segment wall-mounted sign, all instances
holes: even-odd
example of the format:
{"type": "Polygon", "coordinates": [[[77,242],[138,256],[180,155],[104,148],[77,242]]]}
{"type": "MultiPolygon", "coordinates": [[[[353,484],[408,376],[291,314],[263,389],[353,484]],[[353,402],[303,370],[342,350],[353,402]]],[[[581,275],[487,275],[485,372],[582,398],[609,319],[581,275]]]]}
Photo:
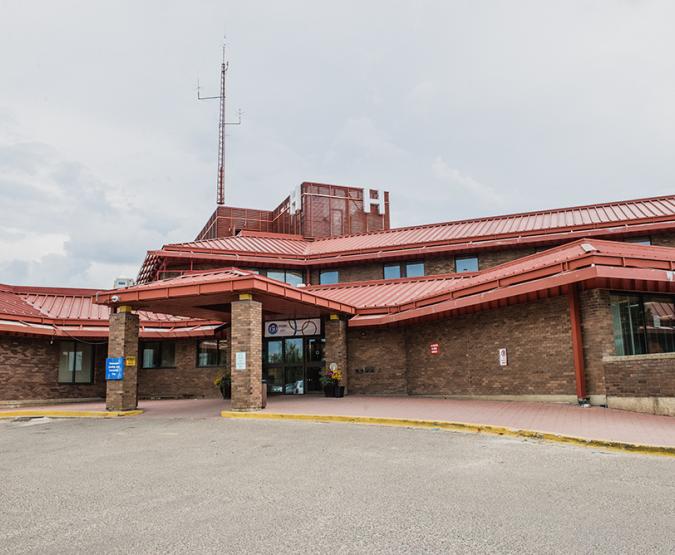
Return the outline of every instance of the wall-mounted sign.
{"type": "Polygon", "coordinates": [[[264,335],[266,338],[275,337],[305,336],[314,335],[319,335],[321,331],[321,323],[319,318],[313,319],[298,319],[288,320],[268,321],[264,323],[264,335]]]}
{"type": "Polygon", "coordinates": [[[440,347],[438,343],[433,343],[431,344],[430,345],[430,352],[432,355],[436,355],[439,354],[440,350],[440,347]]]}
{"type": "Polygon", "coordinates": [[[132,367],[136,366],[136,357],[132,356],[127,356],[125,359],[125,366],[128,367],[132,367]]]}
{"type": "Polygon", "coordinates": [[[246,370],[246,352],[236,352],[235,355],[235,369],[239,371],[243,371],[246,370]]]}
{"type": "Polygon", "coordinates": [[[502,366],[507,366],[508,364],[508,360],[507,349],[505,348],[500,348],[499,351],[499,365],[502,366]]]}
{"type": "Polygon", "coordinates": [[[124,377],[124,371],[125,361],[124,357],[116,357],[112,358],[106,358],[106,380],[113,381],[122,380],[124,377]]]}

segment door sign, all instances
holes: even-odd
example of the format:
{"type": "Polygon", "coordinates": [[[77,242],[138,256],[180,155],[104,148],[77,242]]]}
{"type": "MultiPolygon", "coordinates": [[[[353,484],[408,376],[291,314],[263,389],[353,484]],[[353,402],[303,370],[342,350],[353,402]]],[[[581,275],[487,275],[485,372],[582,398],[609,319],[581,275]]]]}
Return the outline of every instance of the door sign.
{"type": "Polygon", "coordinates": [[[440,350],[439,344],[437,343],[434,343],[430,344],[430,354],[435,355],[439,354],[440,350]]]}
{"type": "Polygon", "coordinates": [[[313,319],[299,319],[271,321],[265,322],[264,326],[264,335],[266,338],[273,337],[281,337],[302,336],[319,335],[321,330],[321,323],[319,318],[313,319]]]}
{"type": "Polygon", "coordinates": [[[505,348],[500,348],[499,351],[499,365],[502,366],[507,366],[508,364],[508,358],[507,349],[505,348]]]}
{"type": "Polygon", "coordinates": [[[115,358],[106,358],[106,380],[112,381],[116,381],[124,379],[124,371],[125,361],[124,357],[117,357],[115,358]]]}
{"type": "Polygon", "coordinates": [[[245,351],[243,352],[236,352],[235,355],[235,369],[239,371],[243,371],[246,370],[246,353],[245,351]]]}

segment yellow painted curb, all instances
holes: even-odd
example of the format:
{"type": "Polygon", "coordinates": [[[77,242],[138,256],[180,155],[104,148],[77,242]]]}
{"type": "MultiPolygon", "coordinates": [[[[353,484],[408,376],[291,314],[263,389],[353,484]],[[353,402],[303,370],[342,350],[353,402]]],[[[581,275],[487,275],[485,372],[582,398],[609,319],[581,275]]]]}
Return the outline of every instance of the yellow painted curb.
{"type": "Polygon", "coordinates": [[[21,417],[41,417],[64,418],[108,418],[134,416],[141,415],[144,411],[140,409],[124,411],[104,411],[82,410],[53,410],[45,409],[27,410],[20,410],[0,412],[0,419],[16,418],[21,417]]]}
{"type": "Polygon", "coordinates": [[[573,436],[490,425],[448,421],[378,417],[300,414],[284,413],[222,411],[221,416],[226,418],[239,419],[266,420],[289,420],[330,423],[335,422],[433,429],[440,429],[452,431],[480,433],[510,437],[534,439],[580,446],[598,448],[615,451],[675,457],[675,447],[648,445],[609,440],[589,439],[573,436]]]}

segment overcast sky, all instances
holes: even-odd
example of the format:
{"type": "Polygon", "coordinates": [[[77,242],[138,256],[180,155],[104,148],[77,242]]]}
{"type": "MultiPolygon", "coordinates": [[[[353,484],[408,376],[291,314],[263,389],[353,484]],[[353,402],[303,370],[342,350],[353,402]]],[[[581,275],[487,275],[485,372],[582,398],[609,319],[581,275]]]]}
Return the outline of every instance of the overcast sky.
{"type": "Polygon", "coordinates": [[[397,226],[664,194],[675,193],[675,2],[669,1],[393,1],[186,1],[0,1],[0,283],[109,288],[115,275],[135,276],[146,251],[166,243],[192,240],[215,207],[218,102],[196,102],[195,85],[199,76],[205,94],[217,94],[221,39],[226,33],[230,57],[229,94],[230,118],[243,109],[243,125],[229,128],[228,204],[271,209],[296,185],[305,180],[379,188],[391,191],[392,224],[397,226]]]}

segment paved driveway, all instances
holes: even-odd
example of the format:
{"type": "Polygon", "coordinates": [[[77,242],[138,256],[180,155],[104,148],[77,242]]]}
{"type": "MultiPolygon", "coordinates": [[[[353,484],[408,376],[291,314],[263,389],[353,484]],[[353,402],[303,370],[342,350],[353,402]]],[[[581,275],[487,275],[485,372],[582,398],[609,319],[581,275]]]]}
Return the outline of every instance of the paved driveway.
{"type": "Polygon", "coordinates": [[[176,418],[158,416],[108,420],[64,420],[0,421],[0,553],[224,553],[354,553],[467,552],[570,553],[608,552],[670,553],[675,542],[675,460],[667,458],[604,452],[567,446],[430,430],[293,422],[236,421],[219,418],[176,418]]]}

